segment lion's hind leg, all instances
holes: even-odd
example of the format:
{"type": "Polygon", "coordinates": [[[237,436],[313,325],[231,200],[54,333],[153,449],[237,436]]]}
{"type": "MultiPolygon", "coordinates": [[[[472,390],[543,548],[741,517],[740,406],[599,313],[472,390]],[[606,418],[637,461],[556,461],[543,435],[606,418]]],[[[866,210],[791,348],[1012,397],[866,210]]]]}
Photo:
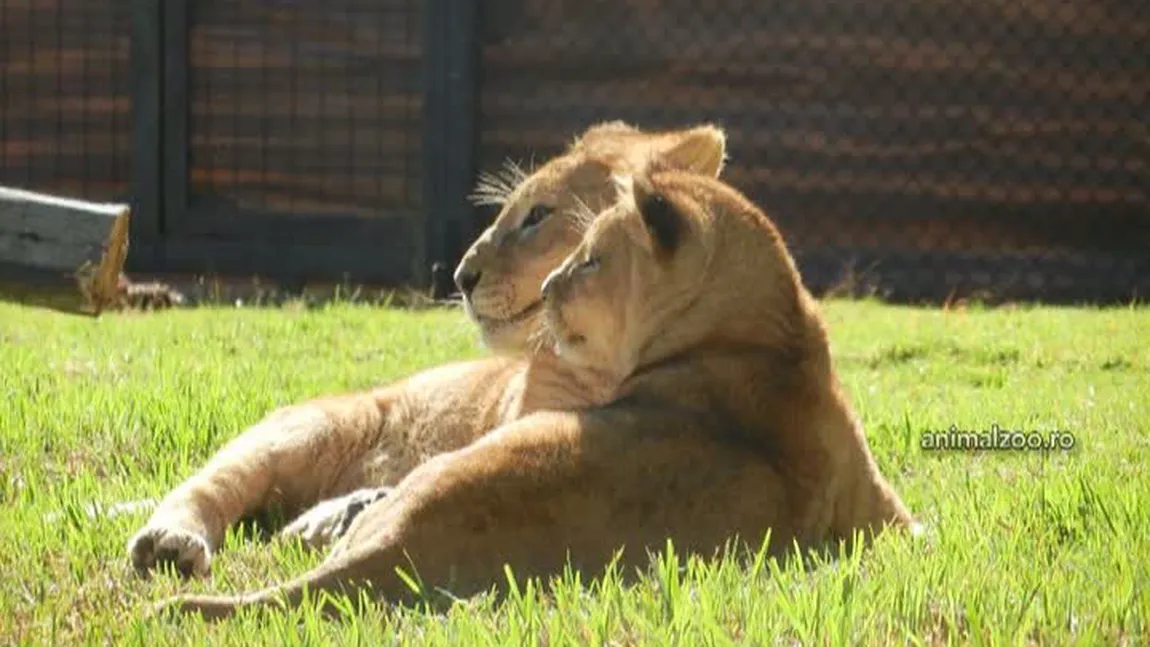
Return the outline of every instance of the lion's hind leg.
{"type": "Polygon", "coordinates": [[[345,534],[357,516],[370,505],[386,497],[391,490],[390,487],[362,488],[344,496],[320,502],[294,520],[280,531],[278,538],[285,541],[297,540],[307,547],[316,550],[328,547],[345,534]]]}
{"type": "Polygon", "coordinates": [[[179,596],[162,604],[164,612],[201,614],[208,618],[223,618],[245,607],[294,608],[308,601],[337,616],[350,607],[333,596],[350,595],[352,604],[362,596],[391,603],[407,603],[446,590],[454,597],[466,597],[506,583],[505,564],[510,564],[518,578],[557,575],[567,564],[590,575],[601,570],[623,546],[622,566],[646,564],[646,550],[662,548],[669,536],[685,551],[711,553],[734,535],[757,543],[773,525],[784,503],[773,469],[740,448],[710,441],[704,435],[676,429],[671,416],[654,417],[650,426],[659,433],[627,433],[634,420],[625,414],[599,413],[588,428],[576,414],[538,413],[500,429],[465,448],[432,458],[403,479],[388,496],[374,503],[358,516],[322,565],[285,584],[236,596],[179,596]],[[408,582],[421,582],[424,591],[413,591],[408,582]]]}

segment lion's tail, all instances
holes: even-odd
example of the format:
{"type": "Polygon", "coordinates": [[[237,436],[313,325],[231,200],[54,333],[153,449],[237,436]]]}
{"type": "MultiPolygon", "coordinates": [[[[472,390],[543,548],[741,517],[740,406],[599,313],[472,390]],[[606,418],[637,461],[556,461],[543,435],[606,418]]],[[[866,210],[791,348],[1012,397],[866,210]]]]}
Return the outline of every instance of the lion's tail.
{"type": "Polygon", "coordinates": [[[263,596],[268,591],[264,591],[251,595],[227,596],[199,595],[183,595],[170,598],[158,604],[154,612],[159,616],[200,614],[205,620],[216,620],[225,619],[230,617],[246,607],[266,605],[268,599],[263,596]]]}
{"type": "Polygon", "coordinates": [[[341,597],[343,594],[366,593],[368,597],[390,594],[390,597],[405,597],[412,591],[376,589],[365,576],[364,566],[372,557],[363,553],[329,561],[289,582],[257,591],[230,596],[220,595],[181,595],[170,598],[158,604],[155,610],[156,615],[176,615],[199,614],[206,620],[226,619],[247,608],[269,608],[285,610],[313,604],[327,616],[340,616],[350,612],[366,598],[362,596],[341,597]]]}
{"type": "Polygon", "coordinates": [[[341,608],[333,603],[329,596],[322,595],[323,587],[306,587],[293,582],[258,591],[231,596],[221,595],[180,595],[161,602],[156,608],[156,615],[190,615],[199,614],[206,620],[217,620],[226,619],[246,608],[255,608],[292,609],[302,606],[305,599],[305,590],[310,591],[323,611],[330,615],[338,615],[341,608]]]}

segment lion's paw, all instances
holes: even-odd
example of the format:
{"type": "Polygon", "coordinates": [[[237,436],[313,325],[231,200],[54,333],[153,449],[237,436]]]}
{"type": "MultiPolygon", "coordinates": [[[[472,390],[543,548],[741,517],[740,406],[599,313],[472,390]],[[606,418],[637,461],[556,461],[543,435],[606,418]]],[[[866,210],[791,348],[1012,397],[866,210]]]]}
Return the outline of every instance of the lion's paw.
{"type": "Polygon", "coordinates": [[[129,542],[128,547],[129,556],[138,573],[145,576],[152,570],[166,566],[172,566],[184,577],[209,575],[212,552],[206,540],[193,532],[180,528],[157,525],[149,525],[136,534],[129,542]]]}
{"type": "Polygon", "coordinates": [[[386,496],[390,488],[382,488],[362,489],[345,496],[320,502],[280,531],[280,538],[286,540],[297,540],[312,549],[321,549],[332,544],[347,532],[355,518],[369,505],[386,496]]]}

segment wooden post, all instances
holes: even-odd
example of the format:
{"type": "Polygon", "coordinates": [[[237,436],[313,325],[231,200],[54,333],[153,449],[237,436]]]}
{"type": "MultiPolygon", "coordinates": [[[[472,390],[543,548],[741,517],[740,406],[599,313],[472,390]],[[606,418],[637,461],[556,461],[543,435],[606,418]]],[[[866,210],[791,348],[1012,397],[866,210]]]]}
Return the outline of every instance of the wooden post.
{"type": "Polygon", "coordinates": [[[0,298],[70,312],[98,315],[104,309],[118,305],[121,298],[121,276],[128,249],[129,206],[117,204],[99,204],[0,187],[0,298]]]}

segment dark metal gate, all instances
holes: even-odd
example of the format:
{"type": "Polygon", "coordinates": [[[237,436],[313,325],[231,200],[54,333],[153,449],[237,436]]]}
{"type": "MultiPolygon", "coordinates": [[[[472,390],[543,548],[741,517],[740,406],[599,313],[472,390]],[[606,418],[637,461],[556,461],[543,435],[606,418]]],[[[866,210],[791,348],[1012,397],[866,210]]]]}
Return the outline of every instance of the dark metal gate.
{"type": "Polygon", "coordinates": [[[461,130],[458,68],[476,63],[465,41],[474,37],[470,9],[445,0],[326,0],[322,2],[287,0],[131,0],[0,0],[0,183],[95,200],[132,201],[134,208],[130,265],[133,269],[178,272],[256,273],[278,277],[341,278],[389,283],[426,282],[430,263],[449,260],[465,242],[452,224],[469,220],[463,187],[473,175],[469,129],[461,130]]]}
{"type": "Polygon", "coordinates": [[[423,100],[422,3],[417,0],[331,0],[324,2],[177,0],[164,3],[160,14],[162,59],[158,127],[162,192],[163,264],[167,269],[203,270],[205,254],[218,272],[262,271],[278,275],[329,276],[337,271],[363,279],[397,282],[407,280],[427,261],[421,247],[423,100]]]}

